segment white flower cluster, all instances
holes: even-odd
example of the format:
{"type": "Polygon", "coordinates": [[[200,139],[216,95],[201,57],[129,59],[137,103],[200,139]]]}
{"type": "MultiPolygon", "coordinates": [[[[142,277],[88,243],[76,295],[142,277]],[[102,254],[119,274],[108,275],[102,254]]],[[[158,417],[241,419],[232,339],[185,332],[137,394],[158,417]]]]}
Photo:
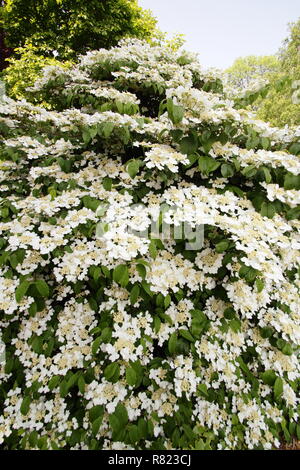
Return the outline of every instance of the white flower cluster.
{"type": "Polygon", "coordinates": [[[223,93],[219,74],[203,71],[194,56],[126,39],[113,49],[88,52],[73,69],[49,68],[31,90],[52,105],[47,110],[24,101],[16,102],[8,98],[0,105],[2,140],[0,146],[0,323],[7,359],[0,371],[0,443],[3,448],[30,449],[269,449],[280,446],[281,440],[299,434],[300,262],[299,209],[300,167],[298,151],[299,129],[273,129],[244,110],[237,111],[223,93]],[[194,240],[201,228],[204,239],[200,245],[194,240]]]}

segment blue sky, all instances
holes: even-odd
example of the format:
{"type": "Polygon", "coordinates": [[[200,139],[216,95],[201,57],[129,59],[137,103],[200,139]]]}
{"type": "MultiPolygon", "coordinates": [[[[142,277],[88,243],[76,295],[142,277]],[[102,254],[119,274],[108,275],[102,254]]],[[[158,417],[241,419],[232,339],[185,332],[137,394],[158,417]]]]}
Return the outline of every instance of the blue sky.
{"type": "Polygon", "coordinates": [[[186,40],[186,49],[199,53],[200,62],[206,67],[212,67],[225,68],[231,65],[237,57],[251,55],[268,55],[275,54],[288,34],[288,23],[297,20],[300,16],[300,0],[138,0],[139,5],[144,8],[151,9],[154,15],[158,20],[158,25],[163,31],[184,33],[186,40]]]}

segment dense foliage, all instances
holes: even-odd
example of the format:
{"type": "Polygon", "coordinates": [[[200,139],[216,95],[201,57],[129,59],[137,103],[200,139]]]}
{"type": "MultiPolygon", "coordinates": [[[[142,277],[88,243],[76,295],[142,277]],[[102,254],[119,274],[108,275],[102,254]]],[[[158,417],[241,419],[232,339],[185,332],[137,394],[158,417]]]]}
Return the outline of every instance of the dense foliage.
{"type": "Polygon", "coordinates": [[[119,40],[126,36],[144,39],[151,38],[155,30],[156,20],[149,10],[144,10],[138,6],[137,0],[91,0],[87,1],[77,0],[5,0],[1,9],[1,22],[5,32],[5,38],[7,45],[13,48],[23,47],[29,42],[40,49],[41,54],[50,49],[57,50],[61,59],[72,59],[79,53],[83,53],[91,49],[116,45],[119,40]]]}
{"type": "Polygon", "coordinates": [[[0,299],[2,338],[6,348],[6,361],[1,370],[0,407],[0,438],[3,449],[165,449],[268,449],[279,446],[280,439],[299,434],[299,346],[300,340],[299,277],[300,129],[276,129],[254,119],[244,110],[237,111],[222,95],[222,83],[219,77],[204,72],[192,55],[127,40],[111,50],[104,49],[83,55],[78,65],[68,70],[48,66],[31,91],[32,95],[49,103],[51,110],[6,98],[1,106],[1,238],[0,299]],[[196,239],[204,228],[203,244],[196,239]]]}

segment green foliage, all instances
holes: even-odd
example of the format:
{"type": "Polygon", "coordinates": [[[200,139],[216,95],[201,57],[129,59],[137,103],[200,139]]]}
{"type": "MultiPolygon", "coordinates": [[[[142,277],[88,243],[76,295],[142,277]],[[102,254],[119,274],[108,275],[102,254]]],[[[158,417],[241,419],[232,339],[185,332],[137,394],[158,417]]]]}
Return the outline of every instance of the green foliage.
{"type": "Polygon", "coordinates": [[[285,41],[283,46],[279,54],[280,69],[278,74],[275,74],[271,82],[271,89],[266,99],[263,101],[258,113],[258,116],[263,119],[267,119],[274,125],[282,126],[287,125],[300,125],[300,33],[300,17],[297,22],[291,24],[289,37],[285,41]]]}
{"type": "MultiPolygon", "coordinates": [[[[27,90],[41,75],[42,69],[46,66],[60,66],[64,68],[69,68],[74,58],[87,51],[115,45],[121,39],[125,37],[134,37],[147,40],[156,45],[162,45],[173,50],[179,49],[184,43],[183,35],[177,34],[170,38],[156,27],[156,21],[150,10],[145,10],[138,6],[137,0],[95,0],[87,2],[80,0],[73,1],[69,0],[7,0],[0,8],[0,22],[5,32],[5,42],[14,49],[12,56],[7,60],[9,64],[3,74],[9,96],[16,99],[24,98],[39,104],[39,99],[30,95],[27,90]]],[[[47,103],[41,102],[44,106],[49,107],[47,103]]],[[[122,102],[117,105],[122,107],[122,102]]]]}
{"type": "MultiPolygon", "coordinates": [[[[281,127],[288,125],[300,125],[300,106],[299,101],[300,91],[300,84],[296,84],[297,80],[293,80],[292,76],[289,78],[283,73],[273,75],[270,85],[270,90],[266,98],[256,103],[257,108],[257,116],[261,119],[269,122],[273,125],[281,127]],[[293,101],[297,99],[297,103],[293,101]],[[293,88],[293,83],[295,84],[293,88]]],[[[300,75],[300,66],[299,71],[298,78],[300,75]]]]}
{"type": "Polygon", "coordinates": [[[155,32],[156,21],[149,10],[144,10],[138,6],[137,0],[91,0],[87,1],[77,0],[7,0],[1,8],[1,21],[4,26],[7,44],[11,47],[16,48],[24,46],[28,40],[44,54],[46,49],[52,49],[58,51],[60,59],[64,60],[72,58],[91,49],[97,49],[114,45],[123,37],[136,37],[142,39],[150,39],[155,32]]]}
{"type": "MultiPolygon", "coordinates": [[[[62,62],[59,61],[53,57],[44,55],[45,54],[40,53],[40,49],[28,42],[24,47],[15,48],[15,56],[8,59],[9,65],[5,70],[3,74],[3,77],[7,87],[7,93],[14,99],[31,98],[26,88],[33,86],[36,80],[41,76],[43,68],[47,66],[59,66],[63,68],[67,68],[72,65],[70,61],[62,62]]],[[[51,52],[48,48],[49,54],[51,52]]]]}
{"type": "Polygon", "coordinates": [[[253,80],[262,78],[267,79],[272,73],[278,69],[278,59],[274,56],[255,56],[251,56],[241,57],[235,60],[232,66],[226,70],[228,77],[229,83],[236,88],[241,89],[247,88],[253,80]]]}
{"type": "Polygon", "coordinates": [[[273,125],[281,127],[287,125],[300,125],[300,28],[300,20],[290,25],[290,35],[285,41],[277,56],[253,56],[237,59],[231,68],[227,69],[229,83],[238,90],[242,90],[250,86],[249,92],[244,96],[242,100],[237,100],[239,107],[244,107],[248,106],[257,113],[257,117],[263,120],[268,121],[273,125]],[[264,79],[268,81],[267,85],[255,88],[251,92],[251,84],[258,79],[264,79]]]}

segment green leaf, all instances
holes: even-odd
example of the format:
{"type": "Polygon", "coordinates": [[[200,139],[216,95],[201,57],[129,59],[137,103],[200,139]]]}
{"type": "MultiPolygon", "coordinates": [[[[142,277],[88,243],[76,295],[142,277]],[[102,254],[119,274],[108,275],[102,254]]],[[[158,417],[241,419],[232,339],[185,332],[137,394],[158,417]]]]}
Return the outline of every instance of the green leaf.
{"type": "Polygon", "coordinates": [[[93,435],[97,435],[98,432],[102,423],[103,417],[104,416],[101,416],[97,418],[93,421],[92,426],[92,431],[93,435]]]}
{"type": "Polygon", "coordinates": [[[15,297],[17,302],[20,303],[20,302],[25,295],[30,285],[30,282],[26,281],[24,281],[20,283],[15,292],[15,297]]]}
{"type": "Polygon", "coordinates": [[[85,128],[82,132],[82,137],[85,144],[87,144],[91,141],[90,130],[87,128],[85,128]]]}
{"type": "Polygon", "coordinates": [[[168,294],[164,299],[164,306],[166,310],[170,305],[171,301],[171,296],[168,294]]]}
{"type": "MultiPolygon", "coordinates": [[[[185,169],[187,169],[191,167],[191,166],[195,164],[194,163],[198,161],[199,155],[200,154],[195,153],[193,154],[188,154],[187,157],[189,161],[189,163],[185,165],[184,166],[185,169]]],[[[183,153],[185,153],[184,151],[183,153]]]]}
{"type": "Polygon", "coordinates": [[[27,415],[29,411],[30,407],[31,400],[30,396],[25,396],[22,401],[20,409],[22,415],[27,415]]]}
{"type": "Polygon", "coordinates": [[[141,284],[145,292],[151,297],[153,297],[154,294],[153,293],[151,290],[150,286],[146,281],[142,281],[142,283],[141,284]]]}
{"type": "Polygon", "coordinates": [[[241,329],[241,321],[237,319],[233,319],[229,321],[229,326],[232,330],[233,331],[236,333],[238,333],[241,329]]]}
{"type": "Polygon", "coordinates": [[[101,129],[104,137],[107,138],[110,136],[114,128],[114,124],[111,122],[106,122],[101,125],[101,129]]]}
{"type": "Polygon", "coordinates": [[[184,108],[181,106],[175,105],[172,100],[171,98],[167,99],[167,109],[168,115],[171,120],[175,125],[180,123],[182,120],[184,116],[184,108]]]}
{"type": "Polygon", "coordinates": [[[126,408],[123,404],[119,403],[118,404],[115,410],[114,414],[118,419],[121,425],[125,427],[128,422],[128,413],[126,408]]]}
{"type": "Polygon", "coordinates": [[[229,178],[233,176],[235,172],[234,168],[231,164],[224,163],[221,167],[221,173],[224,178],[229,178]]]}
{"type": "Polygon", "coordinates": [[[268,150],[270,146],[270,140],[266,137],[262,137],[261,139],[261,143],[264,150],[268,150]]]}
{"type": "Polygon", "coordinates": [[[167,108],[166,99],[165,99],[161,101],[159,105],[158,117],[159,117],[164,113],[167,108]]]}
{"type": "Polygon", "coordinates": [[[287,173],[284,179],[284,189],[287,190],[293,189],[300,190],[300,175],[296,175],[289,173],[287,173]]]}
{"type": "Polygon", "coordinates": [[[173,355],[175,353],[177,342],[177,333],[173,332],[175,333],[172,333],[168,341],[168,349],[170,354],[173,355]]]}
{"type": "Polygon", "coordinates": [[[92,276],[95,281],[98,281],[102,274],[102,269],[98,266],[94,267],[94,268],[92,276]]]}
{"type": "Polygon", "coordinates": [[[77,382],[78,378],[78,373],[73,373],[69,378],[67,382],[67,387],[69,391],[77,382]]]}
{"type": "Polygon", "coordinates": [[[139,296],[140,292],[140,288],[138,284],[135,284],[132,289],[130,295],[130,301],[131,305],[134,305],[136,302],[139,296]]]}
{"type": "Polygon", "coordinates": [[[283,392],[283,380],[281,378],[277,377],[274,384],[274,394],[275,400],[278,400],[281,396],[283,392]]]}
{"type": "Polygon", "coordinates": [[[155,333],[158,333],[160,329],[161,325],[161,321],[159,317],[158,316],[154,316],[154,329],[155,333]]]}
{"type": "Polygon", "coordinates": [[[142,439],[146,439],[148,434],[147,423],[143,418],[139,418],[138,423],[138,433],[140,438],[142,439]]]}
{"type": "Polygon", "coordinates": [[[262,373],[261,377],[264,383],[270,386],[273,386],[275,382],[276,378],[276,375],[274,371],[272,370],[268,370],[263,373],[262,373]]]}
{"type": "Polygon", "coordinates": [[[103,178],[102,183],[103,187],[106,191],[110,191],[112,188],[112,179],[108,177],[104,177],[106,178],[103,178]]]}
{"type": "Polygon", "coordinates": [[[180,123],[182,120],[184,116],[184,109],[182,106],[174,105],[173,106],[173,122],[175,125],[180,123]]]}
{"type": "Polygon", "coordinates": [[[272,179],[272,176],[270,170],[266,167],[262,167],[261,169],[264,174],[264,178],[267,184],[271,183],[272,179]]]}
{"type": "Polygon", "coordinates": [[[37,280],[35,283],[35,285],[38,291],[41,295],[43,297],[49,297],[49,292],[50,294],[49,288],[47,284],[44,280],[37,280]]]}
{"type": "Polygon", "coordinates": [[[137,263],[136,268],[139,274],[142,278],[143,279],[145,279],[146,275],[146,269],[144,265],[142,264],[138,264],[137,263]]]}
{"type": "Polygon", "coordinates": [[[196,152],[198,148],[198,140],[196,134],[193,133],[181,139],[180,144],[180,149],[182,153],[187,155],[189,156],[190,164],[194,164],[195,162],[199,157],[199,156],[196,152]]]}
{"type": "Polygon", "coordinates": [[[93,406],[89,411],[89,418],[91,422],[95,421],[97,418],[102,417],[104,413],[104,409],[102,405],[95,405],[97,406],[93,406]]]}
{"type": "Polygon", "coordinates": [[[29,436],[29,442],[32,447],[37,447],[38,435],[37,431],[32,431],[29,436]]]}
{"type": "Polygon", "coordinates": [[[105,327],[102,332],[100,337],[100,341],[106,343],[110,342],[111,341],[112,333],[112,329],[109,327],[105,327]]]}
{"type": "Polygon", "coordinates": [[[281,350],[283,354],[290,356],[292,355],[294,351],[293,350],[292,345],[288,343],[286,343],[282,348],[281,350]]]}
{"type": "Polygon", "coordinates": [[[264,290],[265,285],[262,279],[258,278],[256,278],[255,282],[257,290],[258,293],[262,292],[263,288],[264,290]]]}
{"type": "Polygon", "coordinates": [[[49,380],[48,385],[49,389],[51,390],[55,389],[58,385],[61,379],[61,376],[57,375],[55,376],[54,376],[49,380]]]}
{"type": "Polygon", "coordinates": [[[289,152],[292,154],[298,155],[300,152],[300,143],[298,142],[296,142],[292,144],[289,148],[289,152]]]}
{"type": "Polygon", "coordinates": [[[129,277],[127,265],[123,264],[116,267],[113,271],[113,280],[119,284],[122,286],[120,287],[126,287],[129,281],[129,277]]]}
{"type": "Polygon", "coordinates": [[[141,163],[141,161],[139,160],[131,160],[127,165],[126,170],[132,179],[138,174],[141,163]]]}
{"type": "Polygon", "coordinates": [[[274,204],[269,202],[263,202],[261,208],[261,212],[260,210],[261,215],[267,217],[271,219],[273,218],[276,212],[276,209],[274,204]]]}
{"type": "Polygon", "coordinates": [[[267,338],[271,338],[274,332],[272,328],[268,327],[263,327],[265,328],[261,328],[260,333],[262,337],[262,338],[266,339],[267,338]]]}
{"type": "Polygon", "coordinates": [[[246,279],[247,282],[253,282],[256,278],[259,273],[258,272],[258,271],[250,266],[243,265],[240,269],[239,272],[239,276],[242,278],[246,279]]]}
{"type": "Polygon", "coordinates": [[[242,171],[241,170],[242,175],[246,177],[247,178],[251,178],[255,176],[257,172],[257,168],[253,165],[245,167],[242,171]]]}
{"type": "Polygon", "coordinates": [[[207,398],[209,396],[207,388],[208,387],[204,384],[199,384],[197,388],[197,389],[201,395],[202,395],[207,398]]]}
{"type": "Polygon", "coordinates": [[[149,419],[147,422],[147,426],[149,435],[152,436],[154,432],[154,427],[153,422],[149,419]]]}
{"type": "Polygon", "coordinates": [[[117,417],[115,413],[109,416],[109,420],[111,428],[112,428],[113,432],[117,433],[118,432],[122,429],[123,426],[121,422],[118,417],[117,417]]]}
{"type": "Polygon", "coordinates": [[[183,424],[182,427],[186,435],[190,441],[193,441],[195,437],[195,436],[192,430],[191,426],[187,425],[188,424],[183,424]]]}
{"type": "Polygon", "coordinates": [[[110,271],[106,266],[102,266],[101,268],[103,273],[106,278],[110,278],[110,271]]]}
{"type": "Polygon", "coordinates": [[[194,343],[195,341],[194,337],[192,336],[188,330],[179,330],[179,332],[180,336],[181,336],[190,342],[194,343]]]}
{"type": "Polygon", "coordinates": [[[226,251],[229,248],[230,242],[231,241],[225,240],[222,241],[216,244],[215,248],[217,253],[222,253],[226,251]]]}
{"type": "Polygon", "coordinates": [[[44,437],[39,438],[37,444],[39,449],[42,450],[46,450],[48,449],[47,440],[47,436],[42,436],[44,437]]]}
{"type": "Polygon", "coordinates": [[[91,126],[89,129],[89,131],[91,138],[94,138],[97,134],[98,130],[97,126],[91,126]]]}
{"type": "Polygon", "coordinates": [[[59,389],[60,395],[63,399],[64,398],[68,395],[69,391],[67,382],[65,381],[67,380],[63,380],[60,384],[59,389]]]}
{"type": "Polygon", "coordinates": [[[297,424],[296,433],[298,440],[300,440],[300,424],[297,424]]]}
{"type": "Polygon", "coordinates": [[[98,199],[88,196],[84,196],[82,199],[82,201],[84,205],[86,208],[90,209],[95,212],[97,210],[101,203],[98,199]]]}
{"type": "Polygon", "coordinates": [[[120,368],[118,363],[116,362],[110,364],[105,368],[104,373],[104,377],[109,381],[115,377],[115,376],[120,374],[120,368]]]}
{"type": "Polygon", "coordinates": [[[135,385],[137,380],[137,376],[133,368],[128,367],[127,369],[126,367],[126,379],[127,383],[131,386],[133,386],[135,385]]]}
{"type": "Polygon", "coordinates": [[[102,339],[100,335],[98,338],[96,338],[92,344],[92,354],[95,355],[97,354],[99,347],[102,341],[102,339]]]}
{"type": "Polygon", "coordinates": [[[77,382],[79,390],[83,395],[85,391],[85,381],[83,376],[81,374],[78,379],[78,382],[77,382]]]}
{"type": "Polygon", "coordinates": [[[216,170],[221,164],[220,162],[215,160],[214,158],[207,156],[200,156],[198,160],[198,165],[201,172],[202,173],[205,175],[210,175],[208,174],[216,170]]]}
{"type": "Polygon", "coordinates": [[[98,308],[98,304],[95,298],[91,297],[88,298],[89,305],[93,311],[98,312],[99,306],[98,308]]]}
{"type": "Polygon", "coordinates": [[[139,439],[138,427],[135,425],[130,425],[129,430],[128,428],[129,436],[130,440],[132,444],[135,444],[139,439]]]}

